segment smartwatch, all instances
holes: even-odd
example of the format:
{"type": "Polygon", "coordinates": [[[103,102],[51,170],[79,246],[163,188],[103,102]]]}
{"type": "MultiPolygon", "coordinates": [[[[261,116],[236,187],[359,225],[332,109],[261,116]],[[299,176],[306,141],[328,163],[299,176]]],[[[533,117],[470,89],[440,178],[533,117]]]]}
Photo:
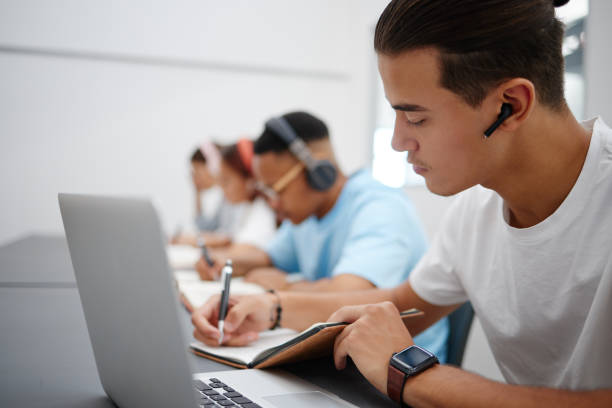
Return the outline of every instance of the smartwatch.
{"type": "Polygon", "coordinates": [[[394,401],[402,405],[402,401],[403,389],[407,378],[415,375],[438,363],[437,357],[430,352],[416,345],[413,345],[391,356],[388,370],[387,395],[394,401]]]}

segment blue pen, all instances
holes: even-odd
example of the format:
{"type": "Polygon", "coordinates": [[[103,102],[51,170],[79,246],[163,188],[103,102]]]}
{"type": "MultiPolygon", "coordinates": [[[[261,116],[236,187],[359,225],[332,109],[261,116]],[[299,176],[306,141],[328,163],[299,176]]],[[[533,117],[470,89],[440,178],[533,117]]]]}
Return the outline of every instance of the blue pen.
{"type": "Polygon", "coordinates": [[[210,267],[214,266],[214,262],[210,256],[206,247],[204,238],[200,236],[200,237],[197,238],[197,243],[198,247],[200,247],[202,255],[202,256],[210,267]]]}
{"type": "Polygon", "coordinates": [[[219,314],[218,321],[218,329],[220,333],[219,344],[222,344],[224,336],[224,322],[227,312],[229,300],[230,292],[230,285],[233,269],[232,262],[229,258],[226,263],[221,272],[223,285],[223,290],[221,294],[219,314]]]}

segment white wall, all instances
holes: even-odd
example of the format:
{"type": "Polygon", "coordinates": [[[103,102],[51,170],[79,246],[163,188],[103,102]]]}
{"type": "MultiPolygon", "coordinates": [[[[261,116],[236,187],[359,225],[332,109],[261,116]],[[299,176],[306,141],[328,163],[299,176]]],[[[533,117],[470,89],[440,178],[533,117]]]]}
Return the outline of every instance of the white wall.
{"type": "Polygon", "coordinates": [[[149,1],[12,0],[0,2],[0,190],[0,244],[32,232],[62,232],[56,196],[58,192],[146,195],[153,198],[168,230],[179,222],[188,222],[192,204],[186,158],[199,141],[210,136],[226,142],[242,135],[256,136],[267,118],[293,109],[308,109],[328,122],[341,164],[348,172],[369,163],[371,128],[371,78],[374,67],[371,42],[372,28],[386,1],[352,0],[295,2],[273,0],[221,2],[213,0],[149,1]]]}
{"type": "Polygon", "coordinates": [[[585,69],[586,91],[586,119],[600,114],[608,124],[612,124],[612,68],[612,54],[610,44],[612,37],[612,30],[609,25],[612,20],[612,2],[608,0],[589,0],[589,14],[586,25],[585,69]]]}

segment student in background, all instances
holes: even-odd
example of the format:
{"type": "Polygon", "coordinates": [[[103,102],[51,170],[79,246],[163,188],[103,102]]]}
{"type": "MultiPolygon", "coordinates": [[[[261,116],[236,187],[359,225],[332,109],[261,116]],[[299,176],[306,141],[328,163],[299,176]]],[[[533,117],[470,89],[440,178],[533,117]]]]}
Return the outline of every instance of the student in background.
{"type": "Polygon", "coordinates": [[[253,152],[253,141],[243,138],[232,144],[219,147],[221,159],[217,181],[223,191],[225,199],[236,208],[227,233],[231,238],[231,244],[222,248],[218,248],[211,252],[212,257],[216,260],[216,264],[222,264],[226,258],[237,258],[241,252],[252,250],[258,250],[265,247],[274,236],[276,232],[276,222],[274,214],[255,188],[255,180],[252,172],[253,152]]]}
{"type": "MultiPolygon", "coordinates": [[[[351,322],[335,340],[335,366],[342,370],[348,356],[375,387],[401,403],[416,407],[612,407],[612,211],[612,131],[600,117],[578,123],[564,100],[563,27],[553,10],[568,0],[392,0],[378,20],[374,42],[385,93],[396,114],[393,148],[408,152],[408,158],[432,192],[446,196],[462,192],[446,214],[434,244],[405,282],[394,288],[353,293],[309,294],[290,292],[243,297],[234,302],[225,320],[225,338],[228,344],[242,344],[258,336],[256,332],[270,327],[270,314],[282,309],[281,326],[301,327],[323,319],[351,322]],[[389,365],[405,347],[414,351],[412,335],[455,309],[468,299],[472,303],[506,383],[492,381],[454,367],[436,364],[423,353],[414,354],[412,364],[423,369],[414,373],[389,365]],[[415,306],[426,313],[419,326],[411,334],[401,321],[398,311],[415,306]]],[[[193,315],[197,338],[214,344],[219,335],[214,325],[218,299],[213,299],[193,315]]]]}
{"type": "Polygon", "coordinates": [[[264,248],[273,237],[276,231],[276,224],[273,211],[267,206],[265,199],[261,197],[255,187],[256,183],[253,173],[253,141],[243,138],[233,144],[220,147],[221,161],[218,182],[224,193],[226,199],[231,203],[240,207],[239,208],[230,231],[233,243],[248,243],[260,248],[264,248]]]}
{"type": "MultiPolygon", "coordinates": [[[[385,288],[394,286],[405,280],[426,249],[425,237],[415,211],[404,192],[387,187],[374,180],[368,171],[362,170],[348,177],[341,172],[337,165],[326,125],[319,119],[305,112],[294,112],[270,120],[255,144],[254,169],[260,183],[259,188],[279,217],[285,220],[275,238],[262,250],[241,251],[233,259],[237,274],[247,274],[246,279],[260,284],[265,287],[281,290],[316,292],[329,291],[351,291],[378,287],[385,288]],[[283,122],[298,140],[291,144],[292,152],[277,125],[283,122]],[[288,278],[295,273],[301,274],[301,280],[295,282],[288,278]],[[297,151],[295,143],[301,146],[297,151]]],[[[448,321],[444,319],[417,339],[419,343],[431,348],[444,360],[448,321]]],[[[201,259],[196,266],[200,274],[212,278],[217,276],[221,261],[211,268],[201,259]]],[[[318,309],[314,301],[308,308],[318,309]]]]}
{"type": "Polygon", "coordinates": [[[197,246],[198,236],[203,238],[209,247],[225,246],[231,242],[230,233],[235,215],[236,207],[226,200],[223,191],[217,184],[216,179],[219,173],[221,158],[217,145],[210,141],[206,141],[192,153],[190,160],[192,182],[194,189],[195,226],[197,230],[196,234],[179,232],[176,236],[172,237],[171,244],[179,244],[197,246]]]}

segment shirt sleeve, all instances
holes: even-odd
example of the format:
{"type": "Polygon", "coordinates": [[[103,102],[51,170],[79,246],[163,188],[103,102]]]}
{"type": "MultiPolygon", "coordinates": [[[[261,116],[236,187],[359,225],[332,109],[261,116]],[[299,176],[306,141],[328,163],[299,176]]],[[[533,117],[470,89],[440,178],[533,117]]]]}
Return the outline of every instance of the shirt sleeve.
{"type": "Polygon", "coordinates": [[[426,240],[420,223],[410,203],[398,197],[383,197],[385,198],[366,203],[357,211],[352,223],[346,243],[339,261],[332,271],[332,276],[348,273],[356,275],[368,280],[377,287],[393,287],[406,280],[411,270],[425,251],[426,247],[426,240]]]}
{"type": "Polygon", "coordinates": [[[422,298],[432,304],[442,306],[463,303],[469,299],[459,276],[458,270],[459,266],[457,262],[461,249],[460,243],[462,227],[460,221],[468,215],[463,215],[461,210],[464,200],[458,197],[447,211],[441,222],[441,226],[431,246],[409,277],[409,281],[414,291],[422,298]]]}
{"type": "Polygon", "coordinates": [[[256,199],[248,209],[248,213],[242,225],[233,238],[233,242],[250,244],[263,249],[273,237],[276,231],[276,226],[274,214],[267,204],[260,199],[256,199]]]}
{"type": "Polygon", "coordinates": [[[293,233],[293,226],[290,221],[284,221],[273,239],[268,244],[266,248],[266,252],[270,258],[275,267],[290,273],[297,272],[299,268],[293,233]]]}

